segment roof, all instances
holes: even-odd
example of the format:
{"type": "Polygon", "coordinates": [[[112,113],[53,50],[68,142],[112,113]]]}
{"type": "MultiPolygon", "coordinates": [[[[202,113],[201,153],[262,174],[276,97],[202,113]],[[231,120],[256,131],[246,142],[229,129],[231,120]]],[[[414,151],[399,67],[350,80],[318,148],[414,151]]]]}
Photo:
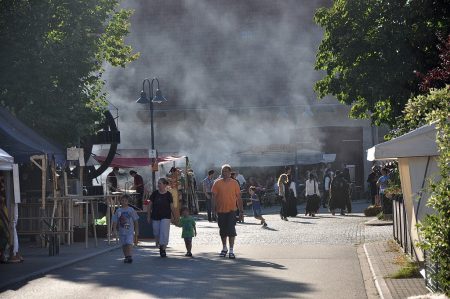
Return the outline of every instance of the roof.
{"type": "Polygon", "coordinates": [[[436,128],[435,123],[423,126],[403,135],[386,142],[374,146],[367,151],[367,160],[371,161],[378,160],[385,160],[409,157],[433,156],[437,156],[438,152],[436,142],[436,128]]]}
{"type": "Polygon", "coordinates": [[[10,113],[9,111],[2,107],[0,107],[0,146],[12,156],[13,156],[16,163],[26,162],[29,161],[30,156],[43,154],[54,155],[57,162],[60,163],[64,162],[65,158],[65,152],[62,147],[46,139],[24,124],[10,113]]]}
{"type": "MultiPolygon", "coordinates": [[[[149,149],[118,149],[115,156],[111,162],[110,167],[128,168],[139,167],[147,167],[151,165],[151,158],[149,158],[149,149]]],[[[95,152],[94,159],[101,163],[106,159],[108,150],[101,149],[95,152]]],[[[169,156],[158,156],[158,163],[169,161],[173,161],[183,157],[173,156],[167,155],[169,156]]]]}
{"type": "Polygon", "coordinates": [[[269,167],[291,165],[297,164],[302,165],[310,165],[314,164],[334,162],[336,158],[336,154],[327,154],[317,150],[299,149],[296,148],[295,144],[273,144],[266,146],[256,146],[234,154],[227,160],[231,165],[243,167],[269,167]]]}

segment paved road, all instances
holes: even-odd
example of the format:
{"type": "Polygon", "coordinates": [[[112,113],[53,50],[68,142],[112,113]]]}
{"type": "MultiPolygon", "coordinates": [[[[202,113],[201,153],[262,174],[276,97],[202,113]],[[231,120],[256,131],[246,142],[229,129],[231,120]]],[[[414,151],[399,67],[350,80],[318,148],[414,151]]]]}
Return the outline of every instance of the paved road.
{"type": "MultiPolygon", "coordinates": [[[[51,273],[27,283],[16,290],[10,290],[1,294],[1,298],[109,298],[116,297],[139,298],[300,298],[367,298],[356,246],[364,242],[386,239],[391,233],[391,227],[375,227],[362,225],[368,219],[359,214],[348,216],[332,216],[328,214],[320,214],[314,218],[301,216],[291,219],[287,222],[283,221],[275,214],[267,215],[268,229],[261,228],[256,220],[248,217],[245,224],[238,224],[238,237],[235,251],[238,259],[232,260],[220,258],[217,254],[220,249],[220,241],[216,224],[202,220],[198,221],[198,237],[194,239],[194,258],[184,258],[184,247],[179,228],[172,227],[170,246],[167,259],[161,259],[152,243],[143,242],[135,251],[135,262],[130,265],[121,263],[121,252],[117,250],[51,273]]],[[[368,204],[364,202],[355,205],[354,211],[359,211],[368,204]]],[[[268,208],[267,213],[276,211],[268,208]]]]}

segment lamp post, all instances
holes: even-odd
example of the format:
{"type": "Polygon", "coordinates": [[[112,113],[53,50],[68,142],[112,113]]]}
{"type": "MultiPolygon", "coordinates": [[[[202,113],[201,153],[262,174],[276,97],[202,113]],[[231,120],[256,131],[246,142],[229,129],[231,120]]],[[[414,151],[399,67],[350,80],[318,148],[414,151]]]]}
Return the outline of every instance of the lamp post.
{"type": "Polygon", "coordinates": [[[152,163],[152,185],[153,191],[155,188],[155,172],[153,168],[153,165],[155,162],[156,155],[155,150],[154,138],[153,107],[153,103],[161,103],[167,101],[162,95],[162,93],[159,87],[159,81],[157,78],[149,79],[147,78],[143,80],[141,94],[139,98],[136,102],[140,104],[149,104],[150,110],[150,115],[151,137],[152,163]],[[145,92],[145,85],[146,81],[148,83],[150,100],[145,92]],[[157,82],[157,86],[155,96],[153,96],[153,84],[155,80],[157,82]]]}

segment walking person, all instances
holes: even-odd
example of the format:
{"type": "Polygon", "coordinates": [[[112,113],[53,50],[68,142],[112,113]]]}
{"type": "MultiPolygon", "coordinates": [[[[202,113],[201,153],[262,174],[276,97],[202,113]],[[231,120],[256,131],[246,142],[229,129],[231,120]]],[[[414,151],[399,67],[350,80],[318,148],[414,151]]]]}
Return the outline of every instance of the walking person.
{"type": "Polygon", "coordinates": [[[208,175],[204,179],[202,182],[203,192],[205,194],[206,202],[207,215],[208,219],[209,222],[216,221],[217,221],[215,210],[215,202],[212,195],[211,189],[213,185],[214,181],[213,176],[215,172],[215,171],[211,169],[211,170],[208,171],[208,175]]]}
{"type": "Polygon", "coordinates": [[[289,188],[286,190],[288,191],[286,196],[287,200],[287,216],[290,217],[296,217],[298,213],[297,206],[297,196],[296,185],[294,181],[288,176],[288,184],[289,188]]]}
{"type": "Polygon", "coordinates": [[[197,235],[195,219],[189,214],[189,208],[184,206],[181,210],[181,216],[179,222],[179,226],[183,227],[182,228],[182,237],[184,240],[187,252],[186,252],[185,256],[188,257],[192,257],[192,239],[197,235]]]}
{"type": "Polygon", "coordinates": [[[282,174],[281,174],[278,180],[278,194],[281,201],[281,203],[280,216],[282,220],[288,221],[287,217],[288,215],[288,204],[287,200],[286,193],[289,193],[288,180],[288,175],[284,173],[282,174]]]}
{"type": "Polygon", "coordinates": [[[157,185],[157,190],[153,191],[150,196],[150,200],[147,212],[147,221],[152,224],[153,228],[153,232],[157,245],[159,245],[160,255],[162,257],[166,257],[166,248],[169,242],[170,226],[172,217],[175,215],[174,211],[172,194],[167,190],[169,182],[166,178],[159,178],[157,185]]]}
{"type": "Polygon", "coordinates": [[[377,182],[379,178],[381,175],[376,165],[375,165],[371,167],[372,172],[368,175],[367,182],[369,186],[369,188],[371,203],[373,205],[379,204],[378,196],[378,191],[377,182]]]}
{"type": "Polygon", "coordinates": [[[136,190],[136,207],[140,210],[142,210],[143,206],[144,186],[144,182],[142,176],[137,173],[136,171],[132,170],[128,172],[133,178],[133,185],[130,189],[136,190]]]}
{"type": "Polygon", "coordinates": [[[285,193],[287,209],[286,214],[287,217],[293,217],[297,216],[298,211],[297,210],[297,194],[296,185],[294,181],[292,179],[292,170],[290,166],[285,166],[285,172],[284,172],[287,176],[288,180],[285,185],[285,193]]]}
{"type": "Polygon", "coordinates": [[[133,263],[132,254],[132,246],[137,243],[139,232],[139,228],[138,221],[139,217],[134,209],[128,205],[130,197],[127,195],[122,195],[120,199],[121,207],[117,209],[112,219],[113,223],[113,230],[118,231],[119,239],[122,246],[124,257],[124,263],[133,263]]]}
{"type": "Polygon", "coordinates": [[[330,197],[329,208],[332,214],[335,215],[335,210],[340,208],[340,214],[345,216],[345,210],[349,196],[349,185],[343,176],[342,171],[336,170],[336,177],[332,180],[330,190],[330,197]]]}
{"type": "Polygon", "coordinates": [[[239,182],[231,178],[231,166],[228,164],[224,164],[221,169],[221,173],[222,177],[216,180],[213,185],[212,190],[213,197],[216,203],[216,210],[218,217],[219,232],[223,247],[220,253],[220,257],[226,257],[227,253],[230,259],[235,259],[234,248],[234,243],[236,235],[236,231],[235,227],[236,223],[236,211],[238,206],[240,218],[243,219],[243,205],[241,197],[239,182]],[[227,237],[229,244],[229,252],[228,254],[227,241],[227,237]]]}
{"type": "Polygon", "coordinates": [[[329,169],[327,169],[325,175],[323,179],[323,193],[322,204],[323,208],[327,208],[328,203],[329,199],[330,189],[332,177],[331,176],[331,170],[329,169]]]}
{"type": "MultiPolygon", "coordinates": [[[[236,221],[240,223],[244,223],[244,215],[240,215],[239,209],[237,205],[236,209],[236,213],[235,218],[236,216],[236,221]]],[[[233,172],[232,170],[230,178],[234,180],[239,184],[240,184],[239,180],[237,180],[236,176],[237,176],[236,172],[233,172]]],[[[240,187],[242,187],[241,185],[240,187]]]]}
{"type": "Polygon", "coordinates": [[[114,167],[112,171],[109,173],[108,174],[106,180],[108,188],[108,190],[110,193],[118,191],[118,181],[117,176],[119,172],[119,168],[118,167],[114,167]]]}
{"type": "Polygon", "coordinates": [[[255,186],[251,186],[249,189],[250,199],[249,205],[250,203],[252,206],[252,207],[254,218],[260,220],[263,227],[267,227],[267,224],[265,220],[262,215],[261,203],[256,192],[256,188],[255,186]]]}
{"type": "Polygon", "coordinates": [[[351,177],[349,168],[345,167],[343,170],[343,176],[346,181],[347,181],[349,188],[349,195],[346,202],[346,209],[347,213],[351,213],[352,211],[352,203],[353,189],[354,185],[351,180],[351,177]]]}
{"type": "Polygon", "coordinates": [[[381,175],[378,179],[376,183],[379,189],[379,195],[381,202],[381,206],[384,214],[391,214],[392,212],[392,201],[387,199],[385,196],[385,191],[388,187],[389,176],[388,175],[388,169],[384,167],[381,170],[381,175]]]}
{"type": "Polygon", "coordinates": [[[305,216],[309,215],[314,217],[317,212],[318,212],[320,205],[320,195],[318,183],[315,178],[314,174],[310,172],[309,177],[309,178],[305,183],[305,191],[306,201],[307,199],[306,207],[305,216]]]}

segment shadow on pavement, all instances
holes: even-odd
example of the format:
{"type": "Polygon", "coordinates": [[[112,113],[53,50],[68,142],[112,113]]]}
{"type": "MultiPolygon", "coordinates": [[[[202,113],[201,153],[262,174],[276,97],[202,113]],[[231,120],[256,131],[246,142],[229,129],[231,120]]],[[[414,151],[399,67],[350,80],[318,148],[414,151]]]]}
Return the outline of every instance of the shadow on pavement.
{"type": "Polygon", "coordinates": [[[272,228],[268,226],[267,227],[263,227],[263,229],[271,231],[279,231],[276,229],[272,228]]]}
{"type": "MultiPolygon", "coordinates": [[[[52,278],[78,284],[90,284],[86,288],[95,287],[101,297],[111,295],[119,290],[127,292],[131,291],[160,298],[172,298],[176,297],[191,298],[225,297],[230,298],[240,298],[251,295],[260,298],[273,298],[273,293],[279,298],[293,298],[304,292],[310,292],[311,288],[308,284],[281,278],[287,270],[285,266],[276,263],[243,258],[239,258],[239,252],[236,253],[236,259],[222,258],[215,253],[200,253],[192,258],[185,258],[183,252],[168,248],[167,258],[160,258],[155,248],[139,248],[135,250],[133,264],[123,264],[121,256],[121,250],[117,250],[105,254],[98,258],[93,258],[61,270],[57,270],[49,274],[52,278]],[[213,292],[210,297],[207,292],[213,292]]],[[[14,289],[19,288],[24,285],[16,285],[14,289]]]]}
{"type": "Polygon", "coordinates": [[[364,218],[368,218],[368,217],[364,215],[352,214],[347,214],[342,217],[351,217],[364,218]]]}
{"type": "MultiPolygon", "coordinates": [[[[316,223],[314,223],[307,221],[300,221],[290,220],[290,222],[295,223],[303,224],[307,224],[316,225],[316,223]]],[[[312,218],[311,216],[310,218],[312,218]]]]}

